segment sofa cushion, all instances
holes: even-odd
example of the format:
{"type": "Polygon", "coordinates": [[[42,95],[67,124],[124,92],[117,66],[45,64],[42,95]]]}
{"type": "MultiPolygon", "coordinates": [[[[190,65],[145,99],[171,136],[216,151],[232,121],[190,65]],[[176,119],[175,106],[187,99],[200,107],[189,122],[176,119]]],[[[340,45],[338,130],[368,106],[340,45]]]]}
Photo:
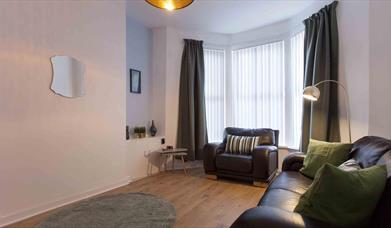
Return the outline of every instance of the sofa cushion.
{"type": "Polygon", "coordinates": [[[349,153],[352,147],[352,144],[342,143],[333,143],[321,141],[310,139],[310,142],[308,148],[306,157],[304,159],[303,166],[300,170],[301,173],[313,179],[316,173],[324,164],[328,163],[333,165],[338,166],[348,159],[349,153]]]}
{"type": "Polygon", "coordinates": [[[351,151],[350,157],[358,161],[362,168],[366,168],[375,165],[378,161],[387,151],[391,150],[391,140],[390,140],[375,136],[366,136],[361,138],[355,142],[353,147],[351,151]]]}
{"type": "Polygon", "coordinates": [[[277,208],[292,212],[294,211],[294,209],[298,203],[300,198],[301,194],[287,190],[283,189],[270,189],[270,187],[262,198],[258,206],[268,206],[277,208]]]}
{"type": "Polygon", "coordinates": [[[341,170],[348,171],[353,171],[360,170],[361,168],[360,164],[359,163],[359,162],[354,159],[350,159],[346,161],[337,167],[340,168],[341,170]]]}
{"type": "Polygon", "coordinates": [[[314,180],[307,192],[302,195],[297,206],[294,211],[306,216],[340,226],[347,227],[355,227],[368,224],[385,187],[387,176],[387,172],[385,166],[373,166],[369,168],[353,171],[344,171],[330,164],[325,164],[317,173],[314,180]]]}
{"type": "Polygon", "coordinates": [[[312,179],[306,177],[298,172],[290,171],[285,171],[278,175],[274,181],[269,185],[269,189],[282,189],[287,190],[300,194],[304,194],[307,190],[312,182],[312,179]]]}
{"type": "Polygon", "coordinates": [[[216,165],[217,169],[233,171],[245,173],[250,173],[252,170],[252,156],[240,155],[231,154],[225,153],[223,153],[216,156],[216,165]]]}

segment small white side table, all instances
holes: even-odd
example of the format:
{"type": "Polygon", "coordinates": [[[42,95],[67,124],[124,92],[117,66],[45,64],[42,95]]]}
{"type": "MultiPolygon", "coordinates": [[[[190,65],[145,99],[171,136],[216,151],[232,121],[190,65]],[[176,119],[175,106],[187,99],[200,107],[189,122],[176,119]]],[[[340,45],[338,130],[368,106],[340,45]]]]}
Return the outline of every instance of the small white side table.
{"type": "MultiPolygon", "coordinates": [[[[167,149],[163,150],[163,149],[157,151],[161,156],[163,158],[164,166],[164,171],[168,170],[167,169],[167,163],[168,157],[172,156],[172,170],[174,170],[174,166],[175,156],[180,156],[182,161],[184,173],[187,175],[186,164],[185,166],[184,156],[187,156],[187,149],[185,148],[176,148],[172,149],[167,149]]],[[[160,168],[159,166],[159,170],[160,172],[160,168]]]]}

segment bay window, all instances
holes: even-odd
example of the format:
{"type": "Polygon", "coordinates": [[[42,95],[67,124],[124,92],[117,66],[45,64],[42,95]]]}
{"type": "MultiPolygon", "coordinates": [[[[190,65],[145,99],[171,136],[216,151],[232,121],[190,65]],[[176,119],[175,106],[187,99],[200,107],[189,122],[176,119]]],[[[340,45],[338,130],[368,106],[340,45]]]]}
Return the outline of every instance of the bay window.
{"type": "Polygon", "coordinates": [[[280,133],[279,141],[281,146],[298,149],[301,135],[302,101],[304,58],[304,31],[283,40],[229,51],[230,61],[229,67],[225,65],[225,50],[205,49],[205,91],[208,135],[210,142],[222,141],[224,127],[229,126],[247,128],[267,128],[278,129],[280,133]],[[227,78],[225,68],[229,71],[227,78]]]}

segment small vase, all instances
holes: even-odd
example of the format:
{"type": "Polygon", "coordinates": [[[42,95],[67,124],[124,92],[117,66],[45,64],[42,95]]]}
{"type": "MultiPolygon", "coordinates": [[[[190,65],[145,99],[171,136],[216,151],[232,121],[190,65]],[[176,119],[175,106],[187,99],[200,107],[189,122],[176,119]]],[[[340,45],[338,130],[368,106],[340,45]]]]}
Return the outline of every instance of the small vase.
{"type": "Polygon", "coordinates": [[[151,126],[149,130],[152,137],[156,135],[157,131],[157,129],[154,123],[154,120],[152,120],[151,126]]]}

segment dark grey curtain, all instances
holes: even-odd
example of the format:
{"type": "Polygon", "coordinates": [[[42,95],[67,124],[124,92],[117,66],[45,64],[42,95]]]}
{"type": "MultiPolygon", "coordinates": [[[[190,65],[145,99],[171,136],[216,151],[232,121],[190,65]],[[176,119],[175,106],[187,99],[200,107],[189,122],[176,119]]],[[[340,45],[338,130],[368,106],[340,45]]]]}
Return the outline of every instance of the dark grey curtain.
{"type": "MultiPolygon", "coordinates": [[[[324,80],[338,80],[338,33],[336,13],[337,1],[331,4],[326,6],[317,13],[304,21],[305,27],[304,50],[304,87],[312,85],[324,80]]],[[[318,101],[312,103],[304,99],[302,135],[302,142],[301,147],[302,151],[306,151],[310,137],[316,139],[326,141],[340,141],[338,105],[338,84],[323,83],[319,87],[321,95],[318,101]]]]}
{"type": "Polygon", "coordinates": [[[205,107],[204,84],[204,64],[203,41],[191,40],[185,39],[185,44],[182,56],[182,60],[180,78],[179,116],[178,121],[177,147],[187,148],[189,150],[187,160],[202,160],[202,148],[207,142],[206,114],[205,107]]]}

